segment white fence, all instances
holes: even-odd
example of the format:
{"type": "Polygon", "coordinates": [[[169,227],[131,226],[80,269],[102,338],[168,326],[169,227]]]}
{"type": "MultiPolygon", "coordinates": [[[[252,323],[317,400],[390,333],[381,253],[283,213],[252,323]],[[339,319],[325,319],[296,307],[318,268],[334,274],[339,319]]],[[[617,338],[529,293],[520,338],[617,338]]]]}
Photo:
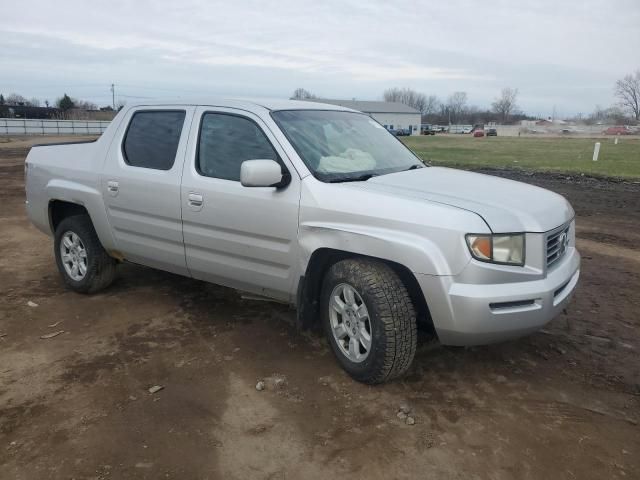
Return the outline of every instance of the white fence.
{"type": "Polygon", "coordinates": [[[31,135],[35,134],[46,135],[98,135],[103,133],[111,122],[109,121],[85,120],[50,120],[28,119],[20,119],[0,118],[0,135],[31,135]]]}

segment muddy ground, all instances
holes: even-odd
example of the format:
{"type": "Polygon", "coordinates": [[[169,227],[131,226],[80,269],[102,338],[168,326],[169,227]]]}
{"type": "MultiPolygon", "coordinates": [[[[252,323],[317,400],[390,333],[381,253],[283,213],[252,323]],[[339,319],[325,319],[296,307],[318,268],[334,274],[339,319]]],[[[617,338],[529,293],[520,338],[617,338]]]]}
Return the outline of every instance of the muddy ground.
{"type": "Polygon", "coordinates": [[[86,297],[65,290],[55,268],[51,240],[29,224],[24,214],[23,163],[29,140],[0,144],[0,479],[135,478],[172,479],[335,478],[541,479],[640,478],[640,185],[564,176],[508,174],[562,193],[570,199],[578,215],[578,244],[584,259],[579,289],[567,312],[554,320],[545,330],[518,341],[473,349],[447,348],[423,341],[408,377],[390,384],[372,387],[355,383],[338,367],[324,339],[315,334],[299,334],[293,326],[294,312],[284,305],[242,299],[235,291],[133,265],[122,266],[117,284],[102,293],[86,297]],[[411,406],[416,425],[405,425],[395,414],[404,402],[411,406]],[[266,390],[256,391],[256,381],[265,379],[266,390]],[[152,395],[147,390],[156,384],[165,388],[152,395]],[[40,337],[61,330],[65,332],[48,340],[40,337]]]}

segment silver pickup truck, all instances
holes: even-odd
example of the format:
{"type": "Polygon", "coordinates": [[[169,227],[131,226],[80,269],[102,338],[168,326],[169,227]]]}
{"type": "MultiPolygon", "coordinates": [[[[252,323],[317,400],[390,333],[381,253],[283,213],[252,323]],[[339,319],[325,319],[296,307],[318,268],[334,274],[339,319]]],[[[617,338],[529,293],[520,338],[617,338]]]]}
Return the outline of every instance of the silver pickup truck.
{"type": "Polygon", "coordinates": [[[300,328],[322,326],[338,361],[353,378],[368,383],[384,382],[407,372],[416,350],[418,324],[432,330],[445,345],[478,345],[519,337],[541,328],[565,307],[578,282],[580,258],[575,246],[574,212],[565,198],[540,188],[500,178],[447,168],[427,167],[397,139],[366,114],[331,105],[291,101],[220,101],[197,103],[147,103],[125,107],[96,142],[37,146],[29,152],[25,166],[28,216],[36,227],[54,237],[55,261],[67,287],[86,294],[107,287],[115,278],[117,263],[127,261],[266,296],[296,305],[300,328]]]}

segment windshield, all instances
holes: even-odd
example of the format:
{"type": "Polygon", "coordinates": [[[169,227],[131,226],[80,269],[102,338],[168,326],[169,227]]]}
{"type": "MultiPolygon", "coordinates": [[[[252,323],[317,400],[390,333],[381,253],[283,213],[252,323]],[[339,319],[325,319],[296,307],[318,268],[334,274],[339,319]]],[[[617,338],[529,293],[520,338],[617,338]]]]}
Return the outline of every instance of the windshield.
{"type": "Polygon", "coordinates": [[[297,110],[271,112],[272,116],[315,177],[325,182],[366,180],[374,176],[423,167],[423,163],[406,147],[383,127],[365,114],[341,111],[297,110]]]}

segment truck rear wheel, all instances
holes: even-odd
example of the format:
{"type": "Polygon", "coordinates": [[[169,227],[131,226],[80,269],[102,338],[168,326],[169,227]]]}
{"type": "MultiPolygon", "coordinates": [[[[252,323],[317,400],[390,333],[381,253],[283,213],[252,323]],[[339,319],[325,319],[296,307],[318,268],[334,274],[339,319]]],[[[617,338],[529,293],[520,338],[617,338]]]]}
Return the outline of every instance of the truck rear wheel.
{"type": "Polygon", "coordinates": [[[116,271],[116,261],[108,255],[100,243],[90,218],[86,215],[75,215],[63,219],[55,230],[54,252],[58,269],[66,286],[72,290],[82,293],[92,293],[105,288],[111,284],[115,277],[116,271]]]}
{"type": "Polygon", "coordinates": [[[348,259],[335,263],[325,275],[321,296],[321,302],[325,332],[334,353],[342,367],[356,380],[369,384],[381,383],[399,377],[409,369],[415,355],[417,339],[415,310],[406,287],[392,268],[382,262],[365,259],[348,259]]]}

